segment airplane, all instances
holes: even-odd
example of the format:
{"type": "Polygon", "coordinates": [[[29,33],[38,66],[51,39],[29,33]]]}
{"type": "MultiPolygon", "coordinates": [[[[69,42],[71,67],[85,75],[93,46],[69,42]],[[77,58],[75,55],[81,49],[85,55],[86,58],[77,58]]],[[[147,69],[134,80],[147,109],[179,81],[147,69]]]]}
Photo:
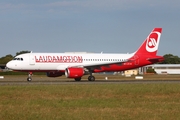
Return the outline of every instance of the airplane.
{"type": "Polygon", "coordinates": [[[113,53],[115,54],[105,53],[93,53],[89,54],[79,53],[27,53],[16,56],[15,58],[7,63],[6,67],[15,71],[20,71],[29,72],[28,76],[27,81],[32,81],[32,72],[46,72],[48,77],[58,77],[64,75],[68,78],[72,78],[76,81],[81,81],[82,76],[85,75],[90,75],[88,78],[89,81],[95,81],[95,76],[94,78],[93,73],[106,72],[115,72],[138,68],[144,66],[152,64],[163,61],[164,60],[163,56],[158,56],[156,55],[158,50],[159,43],[162,31],[162,28],[154,28],[139,48],[138,50],[132,53],[123,54],[113,53]]]}

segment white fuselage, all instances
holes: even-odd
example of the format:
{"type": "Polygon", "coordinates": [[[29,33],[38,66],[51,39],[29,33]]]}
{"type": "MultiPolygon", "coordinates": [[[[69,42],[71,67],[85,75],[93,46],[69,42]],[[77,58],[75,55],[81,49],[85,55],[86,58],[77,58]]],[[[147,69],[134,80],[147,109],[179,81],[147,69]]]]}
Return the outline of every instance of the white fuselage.
{"type": "Polygon", "coordinates": [[[125,62],[135,54],[97,54],[99,53],[93,54],[80,54],[54,53],[26,53],[28,54],[23,54],[16,57],[14,58],[17,58],[13,60],[8,63],[7,66],[8,67],[14,70],[35,70],[39,71],[53,70],[64,70],[69,67],[81,67],[103,65],[116,63],[120,63],[125,62]]]}

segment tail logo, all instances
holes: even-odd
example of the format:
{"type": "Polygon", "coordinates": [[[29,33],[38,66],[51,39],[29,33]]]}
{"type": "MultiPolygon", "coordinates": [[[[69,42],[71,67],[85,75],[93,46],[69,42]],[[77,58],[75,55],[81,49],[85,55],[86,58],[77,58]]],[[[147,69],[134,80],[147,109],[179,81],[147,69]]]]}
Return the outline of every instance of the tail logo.
{"type": "Polygon", "coordinates": [[[148,36],[146,44],[146,50],[149,52],[153,52],[157,51],[159,43],[159,41],[161,33],[157,32],[153,32],[148,36]]]}

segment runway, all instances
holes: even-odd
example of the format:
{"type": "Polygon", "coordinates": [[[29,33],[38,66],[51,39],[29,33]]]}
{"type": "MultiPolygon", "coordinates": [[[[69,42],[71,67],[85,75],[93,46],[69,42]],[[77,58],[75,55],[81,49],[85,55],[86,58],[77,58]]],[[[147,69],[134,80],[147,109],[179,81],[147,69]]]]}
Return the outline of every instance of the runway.
{"type": "Polygon", "coordinates": [[[172,77],[170,76],[171,77],[155,78],[151,78],[139,80],[132,78],[131,78],[125,79],[127,78],[121,79],[111,79],[107,80],[103,79],[98,79],[95,81],[89,81],[85,79],[83,79],[80,81],[74,81],[74,79],[70,79],[58,77],[56,78],[51,78],[44,76],[33,76],[33,80],[30,82],[29,82],[26,80],[27,76],[4,76],[4,78],[2,79],[0,79],[0,83],[1,87],[3,85],[57,85],[74,84],[78,84],[76,85],[85,84],[149,84],[166,83],[180,83],[180,79],[179,76],[172,77]]]}

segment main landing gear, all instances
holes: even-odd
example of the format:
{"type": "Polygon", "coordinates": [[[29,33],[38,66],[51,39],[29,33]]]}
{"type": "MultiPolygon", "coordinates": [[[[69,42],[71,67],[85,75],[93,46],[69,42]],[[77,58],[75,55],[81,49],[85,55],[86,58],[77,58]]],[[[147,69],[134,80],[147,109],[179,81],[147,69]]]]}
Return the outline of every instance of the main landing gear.
{"type": "MultiPolygon", "coordinates": [[[[91,75],[91,76],[88,77],[88,81],[95,81],[95,77],[91,75]]],[[[75,81],[81,81],[81,77],[79,78],[74,78],[75,81]]],[[[29,78],[31,79],[32,78],[28,77],[29,78]]]]}
{"type": "Polygon", "coordinates": [[[29,72],[27,80],[28,82],[32,81],[32,77],[30,76],[32,76],[32,72],[29,72]]]}
{"type": "Polygon", "coordinates": [[[95,77],[93,76],[89,76],[88,79],[90,81],[95,81],[95,77]]]}
{"type": "Polygon", "coordinates": [[[92,74],[92,72],[90,72],[90,76],[88,77],[88,81],[95,81],[95,78],[92,74]]]}
{"type": "MultiPolygon", "coordinates": [[[[89,76],[88,79],[88,81],[95,81],[95,77],[93,76],[89,76]]],[[[75,81],[81,81],[81,77],[79,78],[74,78],[75,81]]],[[[29,77],[28,76],[28,78],[29,78],[29,77]]]]}
{"type": "Polygon", "coordinates": [[[74,78],[76,82],[77,81],[81,81],[81,77],[77,78],[74,78]]]}
{"type": "MultiPolygon", "coordinates": [[[[91,74],[93,73],[91,71],[89,78],[88,76],[88,81],[95,81],[95,77],[91,74]]],[[[77,77],[79,78],[74,78],[75,81],[81,81],[81,77],[77,77]]]]}

